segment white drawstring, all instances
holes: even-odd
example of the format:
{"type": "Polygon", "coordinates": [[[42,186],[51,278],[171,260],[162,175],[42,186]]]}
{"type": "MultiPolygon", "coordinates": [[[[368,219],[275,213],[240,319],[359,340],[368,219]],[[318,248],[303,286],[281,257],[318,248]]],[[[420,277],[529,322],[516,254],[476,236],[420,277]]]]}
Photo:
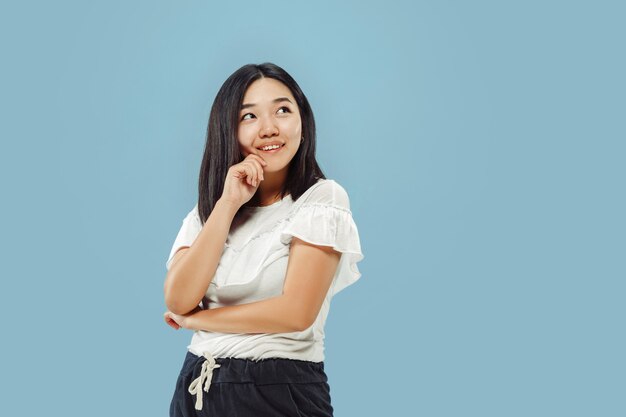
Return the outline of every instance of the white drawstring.
{"type": "Polygon", "coordinates": [[[213,369],[222,366],[216,363],[215,359],[210,352],[206,351],[202,355],[207,359],[203,362],[200,376],[191,383],[188,389],[189,393],[193,395],[197,395],[195,406],[195,410],[202,410],[203,405],[202,396],[203,398],[202,389],[202,385],[205,381],[204,391],[208,393],[211,384],[213,369]]]}

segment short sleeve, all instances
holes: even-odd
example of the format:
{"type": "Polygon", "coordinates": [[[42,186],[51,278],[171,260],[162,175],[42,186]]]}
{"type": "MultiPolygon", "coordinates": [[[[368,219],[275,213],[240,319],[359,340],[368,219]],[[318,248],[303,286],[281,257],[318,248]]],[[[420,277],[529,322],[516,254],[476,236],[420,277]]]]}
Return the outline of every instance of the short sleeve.
{"type": "Polygon", "coordinates": [[[180,247],[189,247],[194,242],[202,227],[198,212],[197,203],[183,220],[182,225],[176,237],[168,258],[166,262],[166,269],[169,270],[173,256],[180,247]]]}
{"type": "Polygon", "coordinates": [[[358,230],[352,216],[348,194],[343,187],[333,180],[326,180],[322,183],[314,185],[315,189],[306,195],[304,200],[297,208],[294,213],[288,220],[280,235],[280,241],[287,246],[294,236],[315,245],[330,246],[342,254],[331,289],[331,295],[334,295],[358,280],[362,276],[356,264],[364,258],[361,248],[358,230]]]}

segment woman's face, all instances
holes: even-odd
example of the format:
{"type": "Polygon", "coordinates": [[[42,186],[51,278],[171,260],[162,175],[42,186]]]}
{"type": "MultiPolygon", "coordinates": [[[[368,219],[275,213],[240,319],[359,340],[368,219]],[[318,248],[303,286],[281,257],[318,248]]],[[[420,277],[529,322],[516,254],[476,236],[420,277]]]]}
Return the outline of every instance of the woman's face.
{"type": "Polygon", "coordinates": [[[300,146],[302,133],[302,125],[298,106],[289,89],[280,81],[270,78],[262,78],[253,82],[248,88],[244,96],[243,103],[239,116],[238,137],[240,148],[244,158],[251,154],[259,155],[269,164],[264,168],[264,172],[268,173],[280,171],[288,165],[300,146]],[[281,145],[280,149],[265,151],[258,148],[275,143],[281,145]]]}

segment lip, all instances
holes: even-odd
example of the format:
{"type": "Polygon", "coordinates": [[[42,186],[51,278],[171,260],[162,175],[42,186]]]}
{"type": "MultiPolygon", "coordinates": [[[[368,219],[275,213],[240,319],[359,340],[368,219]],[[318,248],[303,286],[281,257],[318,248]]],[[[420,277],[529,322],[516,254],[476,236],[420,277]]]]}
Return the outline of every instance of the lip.
{"type": "Polygon", "coordinates": [[[258,148],[256,149],[259,150],[261,152],[268,154],[272,154],[281,151],[284,146],[284,144],[278,143],[269,143],[262,146],[268,146],[276,144],[277,145],[282,145],[278,148],[266,151],[258,148]]]}
{"type": "Polygon", "coordinates": [[[266,142],[261,144],[259,147],[263,147],[273,145],[284,145],[284,143],[279,140],[271,140],[273,141],[266,142]]]}

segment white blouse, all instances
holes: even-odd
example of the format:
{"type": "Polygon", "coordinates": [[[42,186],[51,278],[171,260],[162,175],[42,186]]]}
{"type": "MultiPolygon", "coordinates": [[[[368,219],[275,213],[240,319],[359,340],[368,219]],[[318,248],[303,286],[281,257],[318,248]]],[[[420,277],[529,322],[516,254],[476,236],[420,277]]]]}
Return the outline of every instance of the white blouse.
{"type": "MultiPolygon", "coordinates": [[[[356,263],[365,258],[361,251],[359,235],[351,213],[348,193],[335,180],[321,178],[294,202],[290,195],[268,206],[256,207],[242,207],[233,220],[217,269],[203,300],[211,308],[248,303],[281,295],[287,268],[290,242],[293,236],[317,245],[331,246],[342,254],[335,276],[317,318],[309,328],[299,332],[242,334],[201,331],[195,331],[187,350],[201,357],[206,351],[215,357],[231,357],[257,360],[276,357],[320,362],[324,360],[324,326],[329,310],[331,298],[341,290],[357,281],[361,275],[356,263]]],[[[191,246],[202,227],[196,204],[185,218],[171,250],[165,267],[169,270],[174,253],[182,246],[191,246]]]]}

